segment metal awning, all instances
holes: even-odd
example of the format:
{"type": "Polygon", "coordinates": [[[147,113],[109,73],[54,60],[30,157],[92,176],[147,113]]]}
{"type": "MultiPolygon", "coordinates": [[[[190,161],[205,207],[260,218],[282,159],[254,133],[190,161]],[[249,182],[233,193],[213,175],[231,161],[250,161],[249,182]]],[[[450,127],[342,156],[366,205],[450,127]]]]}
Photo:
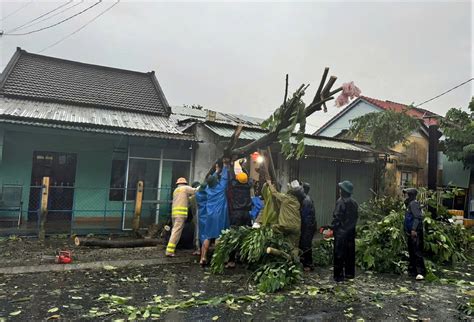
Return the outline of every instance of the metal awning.
{"type": "Polygon", "coordinates": [[[46,102],[18,99],[14,99],[2,97],[0,100],[0,122],[35,126],[39,126],[90,132],[162,138],[167,139],[195,140],[194,136],[181,132],[173,121],[164,116],[126,111],[66,104],[50,102],[46,102]]]}
{"type": "MultiPolygon", "coordinates": [[[[321,137],[316,136],[306,135],[305,138],[305,146],[310,147],[330,149],[350,151],[368,153],[373,153],[373,150],[368,147],[364,147],[359,144],[344,141],[321,137]]],[[[205,123],[204,125],[218,136],[226,138],[230,138],[234,132],[235,128],[231,127],[205,123]]],[[[257,130],[244,128],[241,133],[239,138],[245,140],[256,140],[260,138],[267,133],[263,130],[257,130]]],[[[292,142],[296,143],[296,139],[292,138],[292,142]]]]}

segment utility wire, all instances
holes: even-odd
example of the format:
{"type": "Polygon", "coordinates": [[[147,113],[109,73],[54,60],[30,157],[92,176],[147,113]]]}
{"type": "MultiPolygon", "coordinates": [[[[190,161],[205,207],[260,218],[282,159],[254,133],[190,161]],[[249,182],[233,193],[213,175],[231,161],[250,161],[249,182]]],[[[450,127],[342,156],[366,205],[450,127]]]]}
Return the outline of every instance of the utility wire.
{"type": "Polygon", "coordinates": [[[120,0],[117,0],[116,2],[106,9],[100,13],[95,17],[82,26],[71,33],[60,39],[54,43],[38,51],[38,53],[41,53],[57,45],[75,34],[79,32],[87,26],[92,23],[101,16],[110,10],[120,2],[120,0]]]}
{"type": "Polygon", "coordinates": [[[419,104],[415,105],[415,107],[418,107],[424,104],[434,100],[450,92],[455,89],[464,85],[474,80],[474,78],[472,78],[468,80],[446,91],[434,97],[423,102],[419,104]]]}
{"type": "Polygon", "coordinates": [[[32,0],[28,2],[27,3],[20,7],[16,10],[12,12],[6,16],[1,19],[0,20],[1,21],[3,21],[10,17],[14,15],[31,4],[32,2],[32,0]]]}
{"type": "Polygon", "coordinates": [[[58,22],[49,26],[44,27],[39,29],[23,33],[6,33],[3,35],[12,36],[22,36],[31,34],[39,32],[48,29],[52,28],[65,22],[72,19],[77,16],[91,9],[96,6],[102,2],[102,0],[99,0],[99,1],[83,10],[77,13],[58,22]]]}
{"type": "Polygon", "coordinates": [[[44,18],[44,19],[37,21],[33,23],[17,29],[18,31],[21,30],[32,27],[45,21],[49,20],[54,17],[63,13],[77,6],[82,4],[84,1],[85,0],[81,0],[81,1],[54,14],[44,18]]]}
{"type": "Polygon", "coordinates": [[[25,26],[42,18],[59,9],[65,6],[71,2],[73,1],[71,0],[43,14],[38,17],[27,22],[13,29],[7,31],[6,33],[10,33],[15,31],[25,26]]]}

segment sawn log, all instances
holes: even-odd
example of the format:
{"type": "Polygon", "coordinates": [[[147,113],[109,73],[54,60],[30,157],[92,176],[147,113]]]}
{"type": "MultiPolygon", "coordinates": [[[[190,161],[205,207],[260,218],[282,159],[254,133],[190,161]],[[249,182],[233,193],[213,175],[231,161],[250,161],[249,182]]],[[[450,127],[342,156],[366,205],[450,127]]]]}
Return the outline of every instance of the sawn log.
{"type": "Polygon", "coordinates": [[[75,237],[74,241],[76,246],[100,247],[105,248],[126,248],[141,247],[154,246],[158,245],[159,241],[158,239],[144,239],[122,240],[106,240],[89,238],[75,237]]]}

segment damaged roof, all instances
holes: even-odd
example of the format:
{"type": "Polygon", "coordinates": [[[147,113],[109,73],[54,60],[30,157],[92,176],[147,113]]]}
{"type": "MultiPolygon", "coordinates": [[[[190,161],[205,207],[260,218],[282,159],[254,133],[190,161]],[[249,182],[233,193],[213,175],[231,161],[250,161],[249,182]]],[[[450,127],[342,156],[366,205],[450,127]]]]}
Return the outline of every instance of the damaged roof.
{"type": "Polygon", "coordinates": [[[172,116],[179,124],[183,126],[196,123],[194,122],[204,122],[209,121],[213,123],[223,124],[235,126],[240,124],[250,128],[256,128],[260,129],[260,125],[264,120],[259,118],[236,114],[225,113],[206,109],[186,106],[172,106],[172,116]]]}

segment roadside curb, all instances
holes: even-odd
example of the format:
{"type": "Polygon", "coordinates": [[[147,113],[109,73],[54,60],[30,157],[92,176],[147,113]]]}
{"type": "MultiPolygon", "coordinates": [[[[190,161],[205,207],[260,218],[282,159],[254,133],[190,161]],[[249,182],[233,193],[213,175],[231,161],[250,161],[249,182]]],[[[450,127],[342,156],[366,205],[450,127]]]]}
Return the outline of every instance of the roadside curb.
{"type": "Polygon", "coordinates": [[[190,263],[194,261],[194,257],[178,257],[176,258],[159,258],[139,260],[119,260],[91,262],[68,264],[52,264],[32,266],[21,266],[0,268],[0,274],[9,275],[48,272],[55,272],[70,271],[92,269],[102,269],[106,266],[112,266],[117,268],[130,267],[136,267],[152,265],[177,264],[190,263]]]}

